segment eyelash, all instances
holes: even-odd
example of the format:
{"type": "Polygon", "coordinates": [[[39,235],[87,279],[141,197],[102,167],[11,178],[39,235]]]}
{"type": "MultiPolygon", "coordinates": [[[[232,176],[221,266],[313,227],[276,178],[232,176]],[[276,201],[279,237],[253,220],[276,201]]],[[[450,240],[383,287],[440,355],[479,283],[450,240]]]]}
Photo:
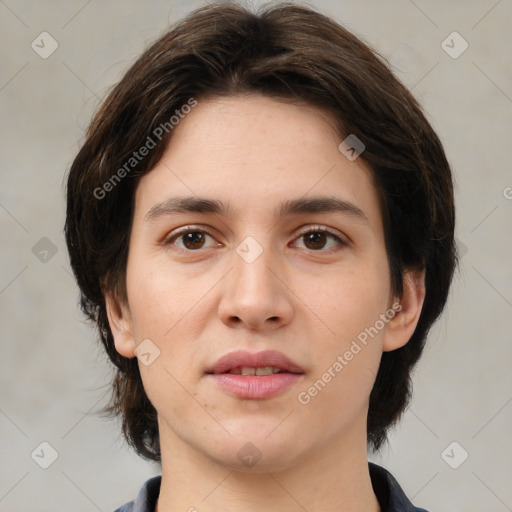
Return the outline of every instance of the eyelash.
{"type": "MultiPolygon", "coordinates": [[[[327,235],[336,241],[342,248],[349,244],[341,238],[338,234],[325,226],[316,225],[314,226],[309,226],[300,231],[296,239],[297,240],[310,233],[322,233],[327,235]]],[[[212,238],[216,238],[208,231],[198,226],[187,226],[172,234],[164,240],[163,245],[173,245],[174,241],[178,239],[179,237],[188,233],[196,232],[206,234],[212,238]]],[[[200,248],[195,250],[185,249],[174,246],[180,251],[189,253],[198,252],[204,248],[200,248]]],[[[327,250],[323,249],[316,250],[310,249],[305,249],[311,252],[332,252],[332,248],[327,250]]]]}

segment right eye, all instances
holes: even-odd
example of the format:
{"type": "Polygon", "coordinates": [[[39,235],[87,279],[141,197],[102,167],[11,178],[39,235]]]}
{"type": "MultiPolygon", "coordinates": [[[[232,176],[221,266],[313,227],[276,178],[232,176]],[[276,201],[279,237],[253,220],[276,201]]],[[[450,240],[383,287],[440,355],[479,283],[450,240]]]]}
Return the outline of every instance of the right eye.
{"type": "MultiPolygon", "coordinates": [[[[171,245],[175,246],[181,250],[193,252],[206,247],[205,245],[208,238],[214,239],[212,235],[201,229],[187,227],[179,231],[173,233],[165,240],[164,245],[171,245]]],[[[219,245],[217,242],[209,247],[214,247],[219,245]]]]}

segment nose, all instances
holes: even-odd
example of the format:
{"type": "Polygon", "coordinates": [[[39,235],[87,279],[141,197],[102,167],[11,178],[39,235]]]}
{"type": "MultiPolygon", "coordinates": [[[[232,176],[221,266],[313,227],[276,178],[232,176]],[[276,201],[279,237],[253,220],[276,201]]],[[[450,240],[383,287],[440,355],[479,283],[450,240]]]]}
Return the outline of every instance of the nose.
{"type": "Polygon", "coordinates": [[[222,321],[230,327],[238,327],[243,326],[252,330],[274,330],[288,324],[293,316],[293,306],[291,302],[292,293],[288,288],[282,277],[277,260],[273,258],[269,250],[265,250],[255,261],[249,262],[236,253],[233,256],[234,267],[223,282],[223,293],[219,304],[218,313],[222,321]]]}

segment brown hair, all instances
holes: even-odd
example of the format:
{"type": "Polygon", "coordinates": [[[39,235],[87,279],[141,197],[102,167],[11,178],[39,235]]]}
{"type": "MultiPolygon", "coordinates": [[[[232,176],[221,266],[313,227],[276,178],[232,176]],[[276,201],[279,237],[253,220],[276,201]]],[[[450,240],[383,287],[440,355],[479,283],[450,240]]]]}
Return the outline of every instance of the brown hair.
{"type": "Polygon", "coordinates": [[[255,93],[324,109],[337,120],[340,139],[354,133],[367,146],[362,156],[370,167],[381,197],[392,286],[397,297],[402,293],[404,271],[415,268],[425,268],[426,296],[417,328],[406,346],[383,355],[370,398],[367,427],[369,446],[376,451],[386,439],[388,429],[399,419],[411,396],[410,371],[421,355],[429,328],[444,309],[457,258],[454,242],[455,217],[451,171],[441,144],[415,99],[392,74],[385,60],[336,22],[313,10],[288,3],[268,7],[256,13],[234,3],[220,3],[197,9],[154,43],[138,59],[109,94],[89,126],[84,143],[71,166],[68,179],[65,234],[72,267],[81,291],[80,305],[87,317],[96,323],[103,345],[116,370],[110,404],[105,409],[106,413],[122,416],[124,437],[142,458],[161,460],[156,411],[144,392],[136,358],[125,358],[116,351],[106,313],[104,292],[111,289],[120,300],[126,301],[125,275],[135,191],[139,178],[151,170],[160,159],[173,132],[169,119],[192,99],[255,93]],[[144,158],[127,168],[126,163],[149,137],[159,140],[144,158]],[[153,137],[158,126],[168,127],[159,137],[153,137]]]}

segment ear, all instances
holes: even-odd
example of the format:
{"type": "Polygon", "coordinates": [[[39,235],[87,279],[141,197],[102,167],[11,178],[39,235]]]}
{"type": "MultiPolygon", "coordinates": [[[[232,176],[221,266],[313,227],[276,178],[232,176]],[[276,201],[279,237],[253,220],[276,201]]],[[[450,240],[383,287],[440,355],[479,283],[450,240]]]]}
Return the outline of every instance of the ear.
{"type": "Polygon", "coordinates": [[[393,351],[405,345],[409,340],[413,334],[418,322],[421,312],[425,296],[425,270],[413,270],[406,273],[404,277],[404,286],[402,295],[399,301],[396,299],[389,311],[395,311],[395,315],[390,320],[385,331],[383,343],[383,351],[393,351]],[[399,307],[396,303],[399,302],[399,307]]]}
{"type": "Polygon", "coordinates": [[[112,292],[105,292],[105,299],[107,315],[111,331],[113,335],[115,347],[118,353],[123,356],[129,358],[135,357],[135,350],[136,346],[133,334],[133,330],[128,306],[115,298],[112,292]]]}

